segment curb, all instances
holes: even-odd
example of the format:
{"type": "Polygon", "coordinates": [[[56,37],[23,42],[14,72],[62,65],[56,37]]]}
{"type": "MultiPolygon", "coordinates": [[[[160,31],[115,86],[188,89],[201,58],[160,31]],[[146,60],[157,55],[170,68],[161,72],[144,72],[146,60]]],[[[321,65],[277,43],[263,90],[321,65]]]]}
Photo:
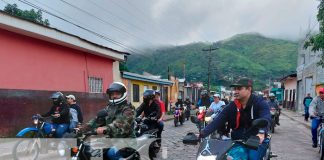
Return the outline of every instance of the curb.
{"type": "Polygon", "coordinates": [[[286,113],[284,112],[288,112],[290,111],[285,111],[280,113],[284,115],[285,115],[285,116],[294,121],[296,121],[305,126],[306,128],[311,129],[311,125],[307,123],[305,123],[305,122],[294,117],[286,113]]]}

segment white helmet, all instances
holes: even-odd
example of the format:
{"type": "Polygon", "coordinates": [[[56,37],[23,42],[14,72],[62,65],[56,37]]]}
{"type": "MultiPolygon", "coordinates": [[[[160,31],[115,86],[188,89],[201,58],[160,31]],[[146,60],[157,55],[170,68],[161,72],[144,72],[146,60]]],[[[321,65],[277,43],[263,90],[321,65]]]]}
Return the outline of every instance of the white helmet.
{"type": "Polygon", "coordinates": [[[274,93],[270,93],[269,96],[270,97],[275,97],[275,94],[274,93]]]}
{"type": "Polygon", "coordinates": [[[117,104],[119,104],[125,101],[127,96],[127,92],[126,88],[124,84],[120,82],[113,82],[109,87],[106,92],[108,94],[109,98],[109,102],[117,104]],[[110,95],[114,92],[118,92],[122,94],[121,98],[117,99],[111,99],[110,95]]]}

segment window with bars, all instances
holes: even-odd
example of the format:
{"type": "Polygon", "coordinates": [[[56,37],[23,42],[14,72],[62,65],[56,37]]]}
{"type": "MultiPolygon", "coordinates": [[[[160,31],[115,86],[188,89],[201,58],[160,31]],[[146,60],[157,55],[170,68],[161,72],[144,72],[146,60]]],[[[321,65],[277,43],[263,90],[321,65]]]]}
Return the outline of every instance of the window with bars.
{"type": "Polygon", "coordinates": [[[92,93],[102,93],[103,91],[103,79],[98,77],[88,77],[89,88],[89,92],[92,93]]]}
{"type": "Polygon", "coordinates": [[[133,84],[133,102],[139,102],[139,85],[135,84],[133,84]]]}

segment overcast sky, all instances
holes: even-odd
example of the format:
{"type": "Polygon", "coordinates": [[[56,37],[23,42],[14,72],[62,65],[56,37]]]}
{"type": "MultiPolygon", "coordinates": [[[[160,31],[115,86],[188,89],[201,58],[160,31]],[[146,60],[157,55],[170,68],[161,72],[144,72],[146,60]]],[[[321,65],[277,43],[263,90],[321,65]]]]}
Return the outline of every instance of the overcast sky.
{"type": "MultiPolygon", "coordinates": [[[[249,32],[257,32],[269,37],[293,40],[297,40],[305,35],[305,33],[309,28],[314,31],[318,31],[318,24],[316,19],[317,9],[319,1],[315,0],[90,0],[23,0],[36,5],[66,20],[104,36],[104,39],[57,18],[44,13],[44,16],[49,19],[51,26],[114,49],[125,51],[131,50],[140,53],[142,48],[163,45],[181,45],[193,42],[213,42],[225,39],[237,34],[249,32]]],[[[31,7],[24,4],[17,0],[0,0],[0,7],[3,8],[6,2],[11,4],[16,3],[21,9],[30,9],[31,7]]]]}

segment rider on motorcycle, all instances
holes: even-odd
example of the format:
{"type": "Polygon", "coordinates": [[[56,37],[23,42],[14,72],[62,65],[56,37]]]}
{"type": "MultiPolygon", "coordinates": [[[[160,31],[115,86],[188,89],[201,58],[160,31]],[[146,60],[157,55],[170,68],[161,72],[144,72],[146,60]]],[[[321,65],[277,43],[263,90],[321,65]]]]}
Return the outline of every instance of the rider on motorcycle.
{"type": "Polygon", "coordinates": [[[258,160],[265,156],[267,147],[268,149],[269,140],[266,135],[268,127],[261,130],[256,130],[252,132],[246,133],[246,130],[252,126],[252,121],[259,118],[265,118],[270,126],[271,119],[269,107],[266,101],[256,95],[252,94],[252,80],[247,78],[242,78],[236,83],[231,85],[234,91],[235,100],[226,107],[223,110],[207,127],[200,132],[200,137],[204,138],[216,130],[218,130],[228,122],[228,126],[232,129],[231,136],[232,140],[246,139],[253,135],[257,135],[260,139],[260,144],[257,150],[246,149],[246,153],[250,160],[258,160]]]}
{"type": "Polygon", "coordinates": [[[201,97],[198,102],[197,104],[199,108],[199,106],[204,106],[209,107],[211,104],[211,100],[208,94],[208,91],[206,90],[202,90],[201,93],[201,97]]]}
{"type": "MultiPolygon", "coordinates": [[[[164,123],[163,120],[164,122],[165,110],[165,105],[163,101],[162,102],[160,95],[161,97],[161,94],[159,90],[156,90],[155,95],[155,101],[159,104],[161,112],[161,116],[158,120],[158,125],[159,123],[158,128],[159,130],[157,136],[159,138],[161,138],[161,135],[164,127],[164,123]]],[[[159,140],[158,141],[161,145],[161,140],[159,140]]]]}
{"type": "MultiPolygon", "coordinates": [[[[155,98],[155,91],[150,89],[147,89],[143,94],[143,102],[136,110],[136,117],[137,117],[141,115],[141,117],[146,117],[150,115],[155,112],[156,114],[156,119],[157,121],[161,116],[161,112],[159,104],[154,100],[155,98]]],[[[157,127],[158,124],[156,120],[156,123],[154,124],[150,124],[153,125],[155,127],[157,127]]],[[[151,125],[150,127],[152,127],[151,125]]]]}
{"type": "Polygon", "coordinates": [[[52,122],[54,126],[55,134],[54,132],[56,138],[62,138],[64,133],[68,131],[70,122],[69,112],[69,108],[67,104],[67,102],[64,96],[61,92],[56,92],[52,94],[51,98],[53,102],[53,106],[51,107],[50,111],[46,113],[41,115],[43,117],[48,117],[52,116],[52,122]]]}
{"type": "Polygon", "coordinates": [[[319,96],[316,96],[311,102],[309,107],[310,111],[310,117],[312,120],[312,128],[311,130],[312,134],[313,148],[317,148],[317,130],[321,122],[320,123],[320,119],[314,118],[320,116],[324,116],[324,88],[321,88],[319,91],[319,96]]]}
{"type": "Polygon", "coordinates": [[[213,97],[214,100],[209,107],[208,112],[213,112],[214,114],[215,117],[222,109],[222,106],[226,104],[224,102],[220,100],[220,95],[218,94],[214,94],[213,97]]]}
{"type": "MultiPolygon", "coordinates": [[[[269,95],[269,99],[268,104],[270,108],[274,108],[279,112],[277,113],[281,112],[279,111],[280,109],[277,101],[276,101],[274,93],[270,93],[269,95]]],[[[280,125],[279,120],[279,115],[278,113],[275,119],[276,124],[279,125],[280,125]]]]}
{"type": "Polygon", "coordinates": [[[178,108],[176,109],[180,109],[180,117],[182,122],[184,122],[185,118],[184,113],[184,103],[182,99],[182,96],[178,96],[177,103],[176,101],[175,106],[178,108]]]}
{"type": "Polygon", "coordinates": [[[185,116],[187,119],[188,120],[189,120],[191,107],[191,103],[189,98],[188,96],[184,102],[185,106],[186,104],[186,109],[185,116]]]}
{"type": "MultiPolygon", "coordinates": [[[[103,121],[106,122],[102,124],[98,123],[97,117],[89,121],[86,125],[82,127],[83,132],[89,130],[96,130],[97,134],[105,134],[112,138],[135,138],[135,133],[132,125],[134,121],[135,109],[133,105],[127,102],[126,98],[127,94],[126,88],[124,84],[119,82],[113,82],[109,87],[106,92],[109,98],[109,102],[107,106],[99,112],[105,111],[107,112],[103,121]]],[[[116,148],[113,147],[108,150],[107,155],[109,157],[114,157],[114,158],[118,157],[116,148]]]]}

